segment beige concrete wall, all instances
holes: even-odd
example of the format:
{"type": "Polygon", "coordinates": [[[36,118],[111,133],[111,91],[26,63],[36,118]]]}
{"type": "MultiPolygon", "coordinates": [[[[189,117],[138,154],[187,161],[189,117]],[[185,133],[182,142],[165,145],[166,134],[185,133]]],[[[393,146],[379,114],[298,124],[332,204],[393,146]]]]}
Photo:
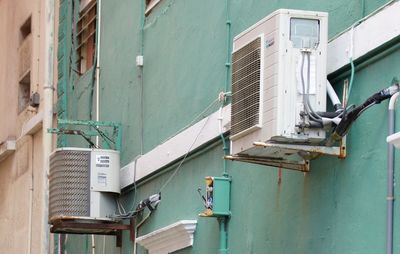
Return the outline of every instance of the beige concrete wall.
{"type": "MultiPolygon", "coordinates": [[[[45,56],[44,40],[45,22],[44,0],[0,0],[0,140],[0,144],[7,139],[15,139],[17,144],[17,150],[0,163],[0,253],[40,253],[41,243],[43,188],[43,169],[41,115],[43,108],[43,88],[45,56]],[[38,108],[27,107],[22,112],[18,113],[18,89],[21,69],[20,54],[22,45],[21,40],[20,28],[31,15],[30,56],[30,65],[31,93],[38,92],[41,98],[41,102],[38,108]],[[23,133],[23,130],[30,130],[29,134],[23,133]]],[[[58,21],[57,15],[58,7],[55,7],[55,21],[58,21]]]]}

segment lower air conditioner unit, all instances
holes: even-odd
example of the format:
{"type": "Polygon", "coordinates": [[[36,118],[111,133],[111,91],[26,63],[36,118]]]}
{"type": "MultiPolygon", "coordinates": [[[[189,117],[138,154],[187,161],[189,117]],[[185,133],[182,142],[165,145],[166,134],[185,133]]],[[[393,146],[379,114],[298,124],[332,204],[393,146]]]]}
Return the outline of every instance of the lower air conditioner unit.
{"type": "Polygon", "coordinates": [[[320,112],[326,112],[326,84],[327,80],[326,65],[328,34],[328,13],[320,12],[280,9],[269,15],[235,37],[233,42],[232,65],[232,93],[231,116],[231,154],[230,159],[234,159],[274,166],[308,171],[307,160],[303,159],[309,155],[301,152],[302,148],[317,145],[326,138],[325,130],[320,126],[315,126],[309,111],[320,112]]]}
{"type": "Polygon", "coordinates": [[[112,221],[112,216],[115,212],[115,196],[120,193],[119,173],[120,169],[120,156],[118,151],[98,149],[68,148],[60,148],[53,152],[50,158],[49,199],[49,223],[53,224],[60,220],[108,221],[112,221]]]}

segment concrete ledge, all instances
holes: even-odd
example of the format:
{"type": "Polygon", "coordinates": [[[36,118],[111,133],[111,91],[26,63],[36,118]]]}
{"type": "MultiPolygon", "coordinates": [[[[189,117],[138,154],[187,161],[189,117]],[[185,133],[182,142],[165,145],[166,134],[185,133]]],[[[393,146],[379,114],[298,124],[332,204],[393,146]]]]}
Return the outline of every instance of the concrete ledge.
{"type": "Polygon", "coordinates": [[[16,148],[16,140],[14,139],[11,139],[4,141],[0,143],[0,162],[4,160],[11,154],[15,152],[16,148]]]}
{"type": "Polygon", "coordinates": [[[25,136],[26,135],[32,135],[34,134],[42,128],[43,120],[43,112],[41,111],[35,115],[26,122],[23,124],[22,128],[21,137],[25,136]]]}
{"type": "MultiPolygon", "coordinates": [[[[201,130],[201,132],[197,140],[191,148],[190,151],[196,150],[199,147],[214,139],[220,135],[218,119],[219,115],[219,111],[217,111],[196,123],[192,126],[166,141],[144,155],[135,161],[132,162],[122,168],[120,174],[120,178],[121,188],[125,188],[134,182],[135,169],[136,171],[136,181],[143,179],[148,175],[184,156],[188,151],[194,140],[201,130]]],[[[228,126],[230,122],[230,105],[224,107],[222,111],[223,119],[223,133],[230,129],[228,126]]]]}

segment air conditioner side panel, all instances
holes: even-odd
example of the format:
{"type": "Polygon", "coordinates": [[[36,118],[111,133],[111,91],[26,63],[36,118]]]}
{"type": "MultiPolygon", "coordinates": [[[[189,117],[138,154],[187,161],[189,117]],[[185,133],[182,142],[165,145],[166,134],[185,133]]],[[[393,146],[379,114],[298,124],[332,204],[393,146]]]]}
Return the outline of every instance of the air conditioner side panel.
{"type": "Polygon", "coordinates": [[[277,106],[277,95],[278,83],[277,78],[278,68],[277,63],[278,59],[279,41],[279,23],[278,16],[272,15],[270,18],[259,24],[239,37],[236,37],[234,43],[234,50],[245,46],[248,42],[261,35],[263,40],[261,44],[262,50],[261,79],[261,90],[260,88],[261,106],[260,113],[261,123],[263,127],[232,141],[232,154],[239,153],[252,147],[255,141],[264,141],[275,134],[277,129],[277,116],[276,112],[277,106]]]}

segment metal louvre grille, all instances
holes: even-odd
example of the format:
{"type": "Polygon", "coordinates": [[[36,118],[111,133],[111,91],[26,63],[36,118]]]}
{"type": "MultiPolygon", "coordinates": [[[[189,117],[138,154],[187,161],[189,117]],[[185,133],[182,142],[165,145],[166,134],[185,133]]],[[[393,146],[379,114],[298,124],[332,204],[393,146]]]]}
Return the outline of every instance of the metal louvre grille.
{"type": "Polygon", "coordinates": [[[55,218],[61,216],[90,216],[90,151],[81,151],[61,150],[53,154],[50,159],[49,200],[49,219],[55,218]]]}
{"type": "Polygon", "coordinates": [[[260,102],[260,85],[261,63],[261,39],[259,36],[258,38],[249,43],[237,51],[232,54],[232,97],[231,120],[231,135],[237,134],[259,124],[260,102]]]}

